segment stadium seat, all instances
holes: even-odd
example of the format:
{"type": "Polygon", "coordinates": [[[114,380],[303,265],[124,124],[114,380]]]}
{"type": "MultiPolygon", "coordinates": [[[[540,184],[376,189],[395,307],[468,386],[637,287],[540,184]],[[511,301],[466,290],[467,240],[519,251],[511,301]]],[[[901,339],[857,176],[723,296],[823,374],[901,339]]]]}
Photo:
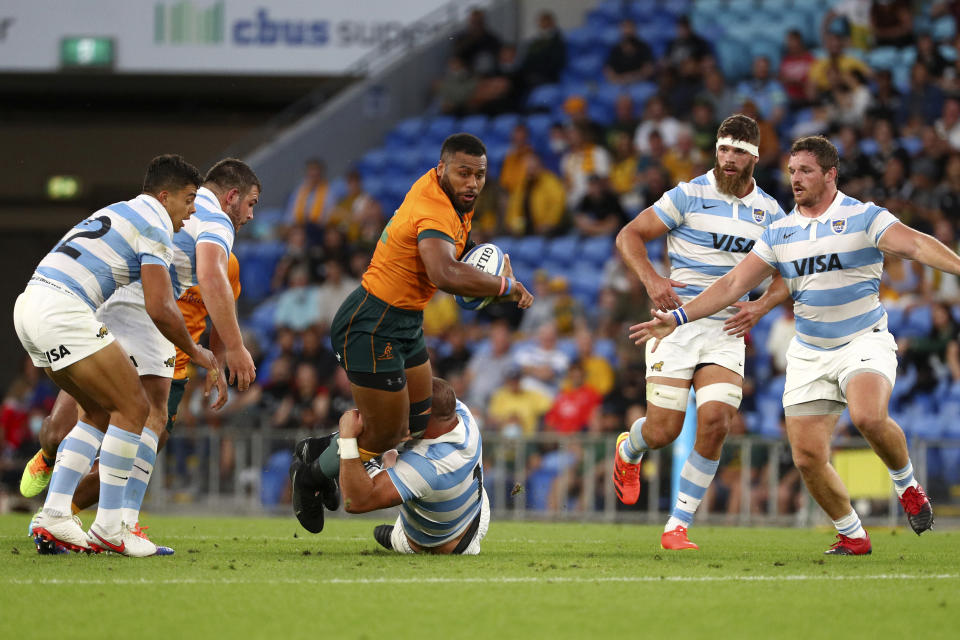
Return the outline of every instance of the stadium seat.
{"type": "Polygon", "coordinates": [[[540,141],[546,142],[548,136],[548,132],[554,121],[554,119],[550,114],[538,113],[527,116],[525,123],[529,130],[531,139],[535,145],[540,141]]]}
{"type": "Polygon", "coordinates": [[[389,153],[384,149],[378,148],[370,151],[363,155],[355,165],[365,180],[369,176],[374,176],[379,174],[386,164],[389,158],[389,153]]]}
{"type": "Polygon", "coordinates": [[[488,117],[481,114],[477,114],[464,117],[459,122],[455,128],[459,131],[469,133],[474,135],[482,139],[485,135],[488,127],[488,117]]]}
{"type": "Polygon", "coordinates": [[[618,362],[616,342],[610,338],[600,338],[595,340],[594,347],[594,353],[606,359],[614,368],[618,362]]]}
{"type": "Polygon", "coordinates": [[[507,113],[494,117],[491,121],[488,131],[488,135],[508,141],[516,125],[520,123],[522,119],[519,114],[511,113],[507,113]]]}
{"type": "Polygon", "coordinates": [[[571,234],[571,235],[562,236],[552,239],[548,246],[545,257],[547,260],[560,261],[572,261],[579,255],[578,250],[580,242],[579,236],[571,234]]]}
{"type": "Polygon", "coordinates": [[[581,244],[579,253],[580,257],[591,262],[598,267],[602,267],[613,254],[615,250],[613,238],[605,236],[598,236],[586,239],[581,244]]]}
{"type": "Polygon", "coordinates": [[[528,109],[538,111],[548,111],[554,108],[558,103],[562,102],[562,91],[560,86],[556,84],[546,84],[539,86],[532,90],[527,98],[526,105],[528,109]]]}
{"type": "Polygon", "coordinates": [[[589,27],[579,27],[565,32],[565,40],[567,48],[567,56],[569,60],[585,53],[590,53],[593,48],[595,30],[589,27]]]}
{"type": "Polygon", "coordinates": [[[936,42],[947,42],[952,41],[956,34],[956,24],[952,15],[945,15],[935,20],[932,25],[931,35],[936,42]]]}
{"type": "Polygon", "coordinates": [[[606,55],[603,53],[593,53],[595,54],[581,55],[567,62],[567,69],[573,77],[589,82],[596,82],[601,76],[606,55]]]}
{"type": "Polygon", "coordinates": [[[514,248],[514,257],[519,261],[532,265],[539,265],[542,261],[546,246],[546,242],[544,238],[539,236],[527,236],[529,237],[518,238],[514,248]]]}
{"type": "Polygon", "coordinates": [[[913,307],[905,314],[904,320],[904,324],[901,328],[899,334],[902,337],[926,337],[930,332],[932,328],[932,311],[930,306],[922,305],[923,306],[913,307]]]}
{"type": "Polygon", "coordinates": [[[421,138],[421,142],[431,143],[438,146],[442,143],[445,138],[455,132],[457,122],[456,119],[450,116],[437,116],[430,120],[425,129],[421,138]]]}
{"type": "Polygon", "coordinates": [[[627,85],[626,90],[630,96],[638,113],[642,113],[645,104],[650,98],[657,94],[659,88],[657,84],[653,82],[641,82],[627,85]]]}
{"type": "Polygon", "coordinates": [[[488,175],[495,178],[499,176],[504,159],[509,150],[509,144],[505,142],[498,142],[492,141],[486,144],[488,165],[488,175]]]}

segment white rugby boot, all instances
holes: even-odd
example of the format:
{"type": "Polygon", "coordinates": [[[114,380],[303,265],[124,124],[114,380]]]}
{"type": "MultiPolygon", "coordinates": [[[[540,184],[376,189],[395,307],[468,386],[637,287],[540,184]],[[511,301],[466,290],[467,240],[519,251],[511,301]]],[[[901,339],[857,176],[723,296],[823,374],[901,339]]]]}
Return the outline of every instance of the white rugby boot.
{"type": "Polygon", "coordinates": [[[87,536],[79,522],[73,515],[61,516],[53,516],[42,510],[34,518],[31,524],[31,529],[33,534],[40,537],[47,542],[62,546],[72,551],[80,551],[87,552],[91,551],[87,536]]]}
{"type": "Polygon", "coordinates": [[[87,534],[87,541],[91,548],[100,551],[110,551],[130,557],[145,557],[157,555],[158,549],[156,545],[148,539],[136,535],[127,524],[123,524],[119,534],[109,537],[102,535],[92,525],[87,534]]]}

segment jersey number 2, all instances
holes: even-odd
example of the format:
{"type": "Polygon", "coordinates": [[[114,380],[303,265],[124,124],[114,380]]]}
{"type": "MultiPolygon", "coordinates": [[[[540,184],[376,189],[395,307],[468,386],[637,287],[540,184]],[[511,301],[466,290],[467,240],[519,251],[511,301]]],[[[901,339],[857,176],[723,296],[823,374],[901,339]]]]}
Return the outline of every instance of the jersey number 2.
{"type": "MultiPolygon", "coordinates": [[[[101,223],[101,227],[97,230],[93,231],[79,231],[66,238],[55,251],[63,253],[74,259],[78,259],[82,253],[74,248],[66,245],[77,238],[85,238],[96,239],[105,235],[111,229],[111,219],[107,216],[101,216],[95,219],[95,220],[101,223]]],[[[83,224],[90,224],[88,221],[83,224]]]]}

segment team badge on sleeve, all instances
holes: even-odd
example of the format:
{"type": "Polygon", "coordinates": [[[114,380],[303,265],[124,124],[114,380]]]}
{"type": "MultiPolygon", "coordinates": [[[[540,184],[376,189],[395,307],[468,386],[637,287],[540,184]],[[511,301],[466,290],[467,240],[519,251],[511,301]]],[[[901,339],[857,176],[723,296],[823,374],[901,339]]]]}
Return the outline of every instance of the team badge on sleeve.
{"type": "Polygon", "coordinates": [[[763,209],[753,209],[753,217],[754,221],[758,224],[762,224],[765,219],[766,215],[766,211],[763,209]]]}
{"type": "Polygon", "coordinates": [[[846,225],[846,219],[839,220],[834,220],[831,222],[831,226],[833,233],[837,234],[841,234],[845,231],[846,225]]]}

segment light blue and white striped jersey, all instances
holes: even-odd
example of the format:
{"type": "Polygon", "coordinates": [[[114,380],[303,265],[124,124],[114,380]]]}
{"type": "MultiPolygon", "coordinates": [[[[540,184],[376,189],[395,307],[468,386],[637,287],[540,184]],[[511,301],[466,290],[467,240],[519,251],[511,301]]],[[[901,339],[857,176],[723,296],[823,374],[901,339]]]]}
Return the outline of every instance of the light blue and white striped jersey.
{"type": "Polygon", "coordinates": [[[411,540],[423,547],[434,547],[454,539],[466,529],[477,515],[481,507],[482,473],[482,445],[479,428],[468,408],[458,400],[456,406],[458,425],[449,432],[435,439],[421,439],[399,454],[395,466],[386,470],[403,500],[400,514],[405,532],[411,540]]]}
{"type": "Polygon", "coordinates": [[[883,255],[878,248],[880,237],[890,226],[899,220],[889,211],[872,203],[863,203],[838,191],[832,204],[817,218],[806,217],[795,211],[769,228],[752,250],[764,261],[780,271],[794,299],[797,339],[806,346],[819,350],[832,350],[843,346],[856,337],[869,331],[886,329],[886,314],[879,300],[879,286],[882,273],[883,255]]]}
{"type": "MultiPolygon", "coordinates": [[[[689,182],[682,182],[664,194],[653,206],[655,213],[668,228],[667,247],[671,267],[670,278],[686,284],[684,288],[674,289],[683,302],[689,301],[738,264],[752,248],[768,226],[786,215],[776,200],[764,192],[755,184],[750,194],[741,199],[718,191],[714,174],[710,171],[689,182]]],[[[733,314],[728,308],[710,318],[723,319],[733,314]]]]}
{"type": "Polygon", "coordinates": [[[196,247],[198,243],[210,242],[221,246],[229,257],[235,237],[235,229],[229,216],[223,211],[215,194],[205,187],[199,187],[195,201],[196,211],[184,224],[182,229],[172,236],[175,250],[173,263],[170,269],[171,280],[175,294],[178,298],[187,289],[198,284],[196,265],[196,247]]]}
{"type": "Polygon", "coordinates": [[[173,227],[169,215],[160,202],[145,193],[131,200],[111,205],[100,210],[71,229],[39,264],[34,274],[66,287],[80,298],[94,310],[100,307],[118,288],[140,280],[141,264],[157,264],[168,268],[173,260],[173,227]]]}

